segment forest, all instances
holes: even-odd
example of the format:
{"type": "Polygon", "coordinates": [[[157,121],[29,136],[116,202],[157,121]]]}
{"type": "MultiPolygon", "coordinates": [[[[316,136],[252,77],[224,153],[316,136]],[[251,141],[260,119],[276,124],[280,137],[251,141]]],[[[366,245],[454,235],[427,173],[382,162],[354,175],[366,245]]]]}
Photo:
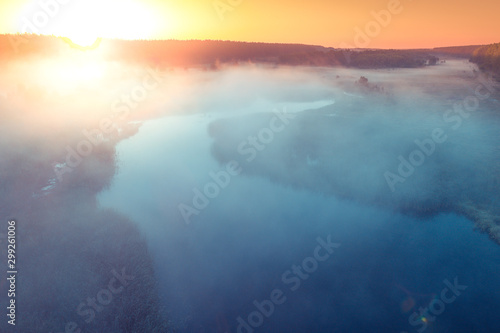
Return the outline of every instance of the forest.
{"type": "MultiPolygon", "coordinates": [[[[260,43],[208,40],[187,40],[183,41],[175,40],[115,40],[105,39],[96,43],[95,48],[89,47],[87,52],[100,52],[106,60],[113,61],[119,59],[124,62],[147,64],[160,68],[183,67],[204,67],[208,69],[216,69],[221,65],[228,64],[233,65],[241,63],[258,63],[272,65],[303,66],[321,66],[325,67],[344,66],[356,68],[413,68],[436,64],[439,59],[432,54],[432,50],[349,50],[329,48],[320,46],[296,44],[260,43]]],[[[0,35],[0,58],[8,59],[14,56],[28,57],[35,55],[60,55],[75,46],[66,39],[50,36],[25,35],[0,35]]]]}
{"type": "Polygon", "coordinates": [[[496,78],[496,79],[500,81],[500,43],[496,43],[478,48],[472,53],[471,61],[477,64],[483,70],[492,72],[496,78]]]}

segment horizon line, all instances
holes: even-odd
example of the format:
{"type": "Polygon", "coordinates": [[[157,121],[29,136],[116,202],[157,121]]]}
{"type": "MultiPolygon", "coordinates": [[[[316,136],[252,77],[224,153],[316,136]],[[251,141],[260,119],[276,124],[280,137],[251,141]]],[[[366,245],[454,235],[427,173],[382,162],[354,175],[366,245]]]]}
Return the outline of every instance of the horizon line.
{"type": "MultiPolygon", "coordinates": [[[[297,45],[317,47],[321,47],[327,49],[339,49],[370,50],[430,50],[442,48],[474,47],[478,47],[499,44],[500,42],[496,42],[484,44],[451,45],[442,46],[426,47],[404,48],[400,48],[390,47],[386,48],[382,47],[361,48],[357,47],[351,48],[344,48],[327,46],[316,44],[309,44],[297,42],[262,42],[256,41],[234,40],[212,39],[180,39],[172,38],[168,39],[154,38],[149,38],[131,39],[116,37],[96,37],[96,41],[101,40],[122,41],[126,42],[143,41],[159,42],[166,41],[196,41],[205,42],[203,41],[222,42],[244,43],[253,44],[266,44],[273,45],[271,44],[288,45],[297,45]]],[[[0,36],[27,36],[25,35],[40,37],[52,37],[64,39],[72,39],[69,37],[60,35],[28,33],[26,32],[22,33],[18,32],[19,33],[0,33],[0,36]]]]}

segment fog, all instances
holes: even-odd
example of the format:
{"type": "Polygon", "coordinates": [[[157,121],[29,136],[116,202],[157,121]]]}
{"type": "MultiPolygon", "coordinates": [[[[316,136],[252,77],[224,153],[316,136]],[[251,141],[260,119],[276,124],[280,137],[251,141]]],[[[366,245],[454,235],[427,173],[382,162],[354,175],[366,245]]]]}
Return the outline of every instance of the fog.
{"type": "Polygon", "coordinates": [[[131,217],[146,236],[159,280],[161,296],[173,323],[182,332],[263,332],[292,331],[309,332],[392,331],[467,332],[494,328],[492,308],[499,305],[500,297],[494,286],[498,278],[498,209],[499,111],[498,87],[467,62],[455,60],[435,67],[407,70],[368,70],[248,66],[223,68],[217,72],[193,71],[164,75],[175,91],[161,90],[161,107],[148,115],[156,118],[143,123],[136,135],[117,144],[118,170],[109,189],[99,194],[99,203],[131,217]],[[420,307],[426,308],[455,277],[468,288],[437,317],[413,314],[420,307]],[[285,273],[313,254],[319,238],[340,244],[328,257],[303,278],[285,273]],[[252,302],[268,301],[276,288],[285,294],[267,315],[252,302]],[[414,305],[406,309],[410,298],[414,305]]]}
{"type": "Polygon", "coordinates": [[[115,332],[150,329],[143,322],[153,323],[163,310],[170,324],[180,332],[418,332],[450,332],[495,331],[499,324],[494,320],[500,301],[497,285],[500,266],[499,144],[500,108],[498,84],[464,60],[450,60],[439,65],[415,69],[373,70],[271,66],[248,64],[218,68],[160,69],[104,60],[98,56],[69,53],[56,58],[34,58],[1,64],[0,95],[1,116],[0,175],[4,197],[1,206],[3,219],[14,218],[27,226],[20,230],[25,275],[19,298],[30,304],[26,311],[35,323],[46,316],[43,300],[52,294],[55,311],[37,327],[56,332],[62,331],[66,322],[74,319],[82,330],[106,329],[115,332]],[[97,293],[109,279],[110,270],[130,267],[137,280],[92,323],[86,324],[75,310],[81,301],[97,293]],[[454,302],[438,303],[442,290],[459,281],[454,302]],[[443,312],[419,313],[418,309],[445,303],[443,312]],[[144,320],[140,323],[121,311],[120,304],[144,320]],[[43,280],[45,266],[56,272],[43,280]]]}

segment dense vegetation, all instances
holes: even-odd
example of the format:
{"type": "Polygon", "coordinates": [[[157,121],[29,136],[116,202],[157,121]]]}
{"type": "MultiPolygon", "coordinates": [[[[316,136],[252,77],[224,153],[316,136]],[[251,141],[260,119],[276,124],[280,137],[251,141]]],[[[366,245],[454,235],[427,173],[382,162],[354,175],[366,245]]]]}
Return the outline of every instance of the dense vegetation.
{"type": "Polygon", "coordinates": [[[424,51],[417,50],[413,51],[393,50],[376,50],[358,51],[344,50],[336,52],[336,56],[340,59],[342,64],[349,67],[362,68],[411,68],[420,67],[428,65],[436,65],[439,59],[435,56],[431,55],[424,51]]]}
{"type": "Polygon", "coordinates": [[[431,51],[440,55],[451,56],[465,58],[470,58],[474,52],[476,50],[481,47],[483,46],[481,45],[471,45],[469,46],[463,46],[447,47],[443,47],[435,48],[431,51]]]}
{"type": "Polygon", "coordinates": [[[483,70],[489,71],[493,72],[497,79],[500,80],[500,43],[496,43],[498,44],[493,44],[476,49],[471,57],[471,61],[479,65],[479,67],[483,70]]]}
{"type": "MultiPolygon", "coordinates": [[[[437,64],[438,59],[427,50],[412,50],[408,51],[392,50],[345,50],[298,44],[278,44],[201,40],[190,40],[186,41],[170,40],[163,41],[155,40],[150,41],[140,40],[133,41],[115,40],[103,40],[97,50],[102,52],[104,57],[108,60],[117,60],[132,63],[145,63],[162,68],[175,67],[203,67],[216,69],[223,64],[235,64],[247,62],[277,65],[306,66],[345,66],[357,68],[411,68],[437,64]]],[[[31,56],[35,54],[60,54],[71,46],[62,39],[54,37],[26,35],[11,36],[3,34],[0,38],[0,57],[25,56],[31,56]],[[13,51],[12,44],[16,44],[17,52],[13,51]]]]}
{"type": "MultiPolygon", "coordinates": [[[[287,133],[276,137],[271,145],[259,153],[257,158],[249,163],[233,148],[239,142],[244,142],[244,138],[269,124],[273,114],[244,115],[245,131],[235,123],[242,120],[235,118],[218,120],[211,123],[209,133],[215,140],[211,151],[221,164],[234,160],[238,161],[246,174],[264,177],[281,184],[350,200],[376,205],[408,215],[424,219],[446,212],[453,212],[465,216],[475,223],[478,230],[487,233],[491,239],[500,244],[500,209],[497,205],[500,168],[496,163],[499,154],[494,145],[494,139],[489,139],[487,148],[474,144],[468,147],[456,145],[464,138],[454,142],[450,140],[442,144],[433,154],[433,161],[423,165],[419,172],[406,179],[404,185],[392,193],[388,190],[383,175],[398,158],[399,151],[412,151],[412,142],[403,137],[422,137],[427,130],[424,126],[415,126],[415,119],[428,119],[419,122],[423,124],[435,115],[425,115],[421,105],[411,106],[384,94],[369,92],[379,90],[376,85],[370,84],[367,78],[361,77],[355,84],[365,89],[359,91],[363,98],[353,97],[319,109],[297,113],[292,123],[287,126],[287,133]],[[474,158],[462,158],[473,151],[476,155],[480,150],[485,153],[474,158]],[[460,149],[460,154],[455,155],[455,149],[460,149]],[[461,177],[469,174],[473,176],[461,177]]],[[[496,138],[496,126],[484,128],[485,137],[496,138]]],[[[465,134],[466,140],[472,141],[470,134],[465,134]]]]}
{"type": "MultiPolygon", "coordinates": [[[[116,171],[115,144],[135,132],[134,126],[123,123],[121,134],[112,133],[73,169],[58,180],[56,174],[57,165],[65,160],[67,146],[74,147],[83,139],[82,128],[95,128],[96,117],[75,102],[78,93],[51,99],[47,94],[39,94],[34,86],[29,89],[13,89],[7,98],[0,96],[0,218],[1,222],[0,239],[0,253],[5,259],[7,247],[2,237],[7,229],[6,223],[10,218],[17,221],[17,264],[18,274],[16,299],[17,305],[16,331],[21,332],[88,332],[124,333],[129,332],[171,332],[159,301],[156,277],[146,242],[133,221],[113,211],[100,208],[95,196],[109,185],[116,171]],[[83,315],[77,311],[80,304],[87,304],[89,298],[99,298],[99,292],[107,289],[115,271],[121,274],[123,270],[127,276],[134,276],[121,291],[115,294],[108,304],[99,307],[92,319],[88,313],[83,315]],[[66,325],[72,325],[76,323],[78,329],[68,330],[66,325]],[[75,114],[80,115],[75,122],[75,114]]],[[[8,78],[15,73],[8,62],[0,61],[0,69],[3,73],[0,86],[26,81],[25,77],[8,78]]],[[[10,331],[6,319],[0,322],[0,332],[10,331]]],[[[7,295],[8,284],[0,281],[0,294],[7,295]]],[[[6,310],[8,298],[1,297],[0,306],[6,310]]],[[[6,272],[6,262],[2,260],[2,270],[6,272]]],[[[26,44],[30,49],[37,45],[33,44],[26,44]]],[[[48,44],[55,41],[47,38],[48,44]]]]}

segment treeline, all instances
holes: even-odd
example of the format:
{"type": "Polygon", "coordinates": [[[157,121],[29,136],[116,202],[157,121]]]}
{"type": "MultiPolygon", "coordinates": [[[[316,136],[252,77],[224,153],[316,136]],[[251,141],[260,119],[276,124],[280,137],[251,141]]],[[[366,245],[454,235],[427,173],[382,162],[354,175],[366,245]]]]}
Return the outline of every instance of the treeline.
{"type": "Polygon", "coordinates": [[[476,63],[483,70],[492,72],[499,81],[500,79],[500,42],[495,44],[487,45],[475,50],[470,60],[472,62],[476,63]]]}
{"type": "Polygon", "coordinates": [[[481,45],[472,45],[468,46],[463,46],[445,47],[441,47],[432,49],[432,51],[440,55],[452,56],[456,57],[465,58],[469,58],[473,55],[474,51],[483,46],[481,45]]]}
{"type": "MultiPolygon", "coordinates": [[[[261,62],[275,62],[282,56],[290,54],[306,54],[328,49],[323,47],[297,44],[277,44],[204,40],[188,40],[184,41],[174,40],[130,40],[104,39],[97,48],[87,52],[102,52],[107,59],[129,62],[145,62],[155,64],[159,66],[192,66],[212,64],[218,61],[224,63],[248,61],[261,62]]],[[[41,55],[51,54],[56,55],[67,51],[73,47],[63,39],[53,36],[43,36],[28,34],[20,35],[0,35],[0,58],[24,57],[36,54],[41,55]]]]}
{"type": "Polygon", "coordinates": [[[144,61],[151,62],[159,66],[191,66],[221,63],[253,62],[262,63],[272,63],[277,62],[279,58],[290,54],[313,53],[324,49],[324,47],[295,44],[279,44],[236,42],[229,41],[197,40],[193,40],[181,41],[177,40],[149,41],[142,40],[138,41],[110,40],[105,42],[112,48],[111,57],[115,57],[127,61],[141,62],[144,61]]]}
{"type": "Polygon", "coordinates": [[[363,68],[414,68],[429,65],[436,65],[439,60],[436,56],[430,54],[425,51],[417,50],[368,50],[364,51],[346,50],[342,50],[338,51],[335,51],[335,56],[340,60],[341,64],[348,67],[363,68]]]}
{"type": "MultiPolygon", "coordinates": [[[[94,49],[86,52],[101,52],[104,58],[111,61],[121,61],[131,63],[144,63],[161,68],[176,67],[193,67],[202,66],[215,69],[224,64],[236,64],[248,62],[276,65],[305,66],[323,66],[327,67],[342,66],[361,68],[412,68],[436,64],[439,59],[425,50],[345,50],[298,44],[280,44],[201,40],[180,41],[176,40],[113,40],[105,39],[94,49]]],[[[63,39],[52,36],[18,35],[0,35],[0,58],[17,58],[36,55],[60,55],[70,50],[82,52],[63,39]]]]}
{"type": "Polygon", "coordinates": [[[54,36],[37,35],[29,34],[7,35],[0,35],[0,60],[8,60],[19,57],[40,56],[51,56],[56,55],[63,51],[65,43],[61,39],[54,36]]]}

